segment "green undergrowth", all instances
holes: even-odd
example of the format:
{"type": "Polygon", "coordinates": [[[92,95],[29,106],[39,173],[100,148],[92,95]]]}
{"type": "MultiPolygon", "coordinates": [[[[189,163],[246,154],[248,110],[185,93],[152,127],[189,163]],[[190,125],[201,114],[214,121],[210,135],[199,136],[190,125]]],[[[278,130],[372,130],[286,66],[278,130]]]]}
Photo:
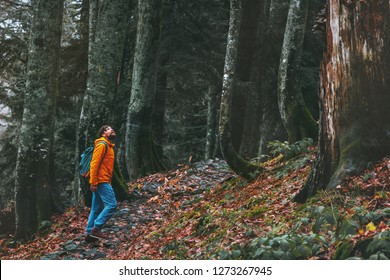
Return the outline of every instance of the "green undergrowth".
{"type": "MultiPolygon", "coordinates": [[[[388,184],[374,190],[351,183],[337,190],[320,192],[303,205],[292,202],[294,196],[304,184],[310,172],[311,164],[314,160],[315,148],[310,147],[311,141],[294,145],[295,152],[281,152],[282,147],[289,150],[286,143],[273,145],[279,149],[264,165],[266,171],[255,181],[250,183],[239,177],[235,177],[202,194],[195,195],[181,203],[181,207],[169,217],[169,221],[147,236],[151,242],[159,243],[162,258],[175,259],[309,259],[390,259],[390,224],[389,191],[388,184]]],[[[368,185],[369,181],[372,171],[368,171],[361,176],[361,183],[368,185]]]]}
{"type": "MultiPolygon", "coordinates": [[[[249,182],[240,177],[225,173],[221,178],[225,178],[223,182],[215,185],[206,172],[196,174],[187,166],[169,173],[159,173],[143,178],[148,182],[164,182],[153,196],[132,205],[131,212],[138,213],[144,219],[129,230],[118,231],[108,247],[101,247],[106,259],[261,259],[268,260],[293,259],[390,259],[390,158],[385,158],[361,175],[347,179],[342,185],[332,191],[320,191],[304,204],[294,203],[293,199],[305,183],[311,171],[311,167],[315,159],[316,149],[308,138],[303,141],[292,144],[274,141],[269,147],[271,152],[262,163],[264,171],[254,180],[249,182]],[[199,184],[204,183],[209,187],[202,189],[194,187],[194,176],[199,184]]],[[[17,243],[11,237],[0,239],[0,253],[4,258],[21,259],[37,259],[46,254],[56,252],[60,249],[63,243],[73,239],[80,243],[80,232],[84,230],[89,211],[87,209],[72,209],[61,215],[56,215],[53,220],[34,240],[25,244],[17,243]]],[[[221,170],[214,169],[213,176],[221,170]]],[[[80,246],[91,246],[82,242],[80,246]]],[[[113,218],[112,222],[121,223],[113,218]]]]}

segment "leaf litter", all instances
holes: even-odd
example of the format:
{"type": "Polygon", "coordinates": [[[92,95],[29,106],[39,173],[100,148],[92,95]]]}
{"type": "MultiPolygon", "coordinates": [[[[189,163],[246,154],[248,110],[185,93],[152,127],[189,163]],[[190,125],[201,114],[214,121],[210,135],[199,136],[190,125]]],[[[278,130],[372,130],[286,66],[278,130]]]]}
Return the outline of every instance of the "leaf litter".
{"type": "MultiPolygon", "coordinates": [[[[390,158],[385,158],[370,170],[359,176],[350,178],[341,186],[330,192],[321,192],[303,205],[295,203],[292,199],[305,183],[310,172],[312,163],[315,158],[315,149],[285,161],[279,156],[264,163],[266,171],[253,181],[248,182],[233,173],[224,161],[218,159],[178,166],[176,170],[154,174],[129,183],[129,191],[134,195],[132,200],[119,203],[117,211],[103,229],[109,234],[110,239],[94,243],[86,243],[83,238],[89,212],[88,208],[70,208],[62,215],[53,215],[50,226],[36,235],[31,241],[24,243],[14,241],[12,234],[0,236],[0,259],[215,259],[220,257],[222,252],[233,251],[237,248],[243,248],[256,238],[284,235],[293,231],[304,234],[312,234],[317,227],[315,219],[310,220],[313,213],[310,208],[320,212],[329,207],[345,218],[356,216],[357,210],[366,213],[390,208],[390,158]]],[[[370,220],[349,234],[349,239],[355,244],[373,237],[376,233],[389,231],[389,217],[383,214],[380,219],[370,220]]],[[[336,235],[340,228],[335,224],[319,230],[325,240],[329,241],[328,246],[323,248],[319,255],[309,257],[313,259],[332,259],[340,243],[336,235]]]]}

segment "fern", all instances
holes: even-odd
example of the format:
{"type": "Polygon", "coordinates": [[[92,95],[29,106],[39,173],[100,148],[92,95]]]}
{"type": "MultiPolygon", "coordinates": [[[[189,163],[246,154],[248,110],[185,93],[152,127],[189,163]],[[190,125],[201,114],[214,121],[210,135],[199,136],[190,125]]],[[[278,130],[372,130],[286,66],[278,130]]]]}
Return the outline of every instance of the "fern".
{"type": "Polygon", "coordinates": [[[309,152],[309,147],[313,145],[314,141],[310,138],[306,138],[301,140],[294,143],[289,143],[286,141],[282,142],[277,140],[273,141],[270,141],[267,146],[268,149],[270,154],[274,157],[281,155],[283,155],[284,159],[289,159],[297,156],[303,153],[309,152]]]}

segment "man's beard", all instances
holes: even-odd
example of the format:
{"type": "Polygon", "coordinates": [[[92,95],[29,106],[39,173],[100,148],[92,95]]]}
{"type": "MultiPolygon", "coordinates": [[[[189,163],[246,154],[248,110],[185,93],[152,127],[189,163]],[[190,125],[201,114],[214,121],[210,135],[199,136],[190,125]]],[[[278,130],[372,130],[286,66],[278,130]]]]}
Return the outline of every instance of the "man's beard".
{"type": "Polygon", "coordinates": [[[116,136],[115,134],[110,134],[112,135],[107,136],[107,139],[112,140],[114,140],[116,136]]]}

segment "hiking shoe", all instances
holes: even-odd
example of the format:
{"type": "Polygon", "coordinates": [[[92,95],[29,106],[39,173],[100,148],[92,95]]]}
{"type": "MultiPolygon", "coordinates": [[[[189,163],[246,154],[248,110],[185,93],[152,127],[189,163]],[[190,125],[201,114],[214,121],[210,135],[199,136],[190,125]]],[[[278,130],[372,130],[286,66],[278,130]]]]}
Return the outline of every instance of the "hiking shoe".
{"type": "Polygon", "coordinates": [[[98,241],[98,238],[94,237],[89,234],[86,234],[85,237],[85,242],[90,243],[92,243],[98,241]]]}
{"type": "Polygon", "coordinates": [[[94,238],[103,239],[108,239],[108,236],[101,232],[101,230],[97,228],[93,228],[91,231],[90,236],[94,238]]]}

